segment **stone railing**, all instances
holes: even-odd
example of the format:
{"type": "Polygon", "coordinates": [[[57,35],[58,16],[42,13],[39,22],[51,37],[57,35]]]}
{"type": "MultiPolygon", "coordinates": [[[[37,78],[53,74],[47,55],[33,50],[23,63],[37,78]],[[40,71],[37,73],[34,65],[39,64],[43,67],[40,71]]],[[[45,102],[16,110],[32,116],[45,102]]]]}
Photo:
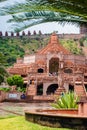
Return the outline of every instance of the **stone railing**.
{"type": "Polygon", "coordinates": [[[54,96],[52,95],[51,95],[47,96],[49,95],[45,96],[47,95],[41,96],[37,95],[39,96],[34,96],[33,99],[36,100],[48,101],[51,100],[53,101],[54,100],[54,96]]]}

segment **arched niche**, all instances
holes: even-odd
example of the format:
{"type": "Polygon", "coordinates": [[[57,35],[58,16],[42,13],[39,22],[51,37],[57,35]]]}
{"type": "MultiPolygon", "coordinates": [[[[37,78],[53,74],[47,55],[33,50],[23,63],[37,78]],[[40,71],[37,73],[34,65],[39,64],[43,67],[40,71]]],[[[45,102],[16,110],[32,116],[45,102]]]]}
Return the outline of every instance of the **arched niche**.
{"type": "Polygon", "coordinates": [[[49,61],[49,73],[53,75],[57,75],[58,74],[59,64],[59,58],[51,58],[49,61]]]}
{"type": "Polygon", "coordinates": [[[64,68],[64,73],[70,74],[73,73],[72,69],[70,68],[66,68],[65,70],[64,68]]]}
{"type": "Polygon", "coordinates": [[[39,73],[43,73],[45,71],[41,68],[40,68],[36,71],[39,73]]]}

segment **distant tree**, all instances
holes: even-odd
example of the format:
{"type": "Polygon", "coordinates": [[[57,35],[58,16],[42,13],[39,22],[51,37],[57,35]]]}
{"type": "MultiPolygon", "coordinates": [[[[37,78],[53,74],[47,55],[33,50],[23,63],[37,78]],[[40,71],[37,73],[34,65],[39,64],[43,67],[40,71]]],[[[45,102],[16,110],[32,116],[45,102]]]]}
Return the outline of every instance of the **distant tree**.
{"type": "Polygon", "coordinates": [[[1,53],[0,54],[0,84],[5,81],[5,80],[8,75],[8,74],[4,67],[5,61],[4,55],[1,53]]]}
{"type": "Polygon", "coordinates": [[[7,77],[8,77],[8,73],[7,72],[3,66],[0,66],[0,85],[3,81],[4,83],[7,77]]]}
{"type": "Polygon", "coordinates": [[[7,78],[7,83],[11,86],[16,85],[18,87],[22,88],[23,86],[23,78],[19,75],[14,75],[12,76],[7,78]]]}
{"type": "Polygon", "coordinates": [[[4,80],[4,76],[0,74],[0,85],[4,80]]]}
{"type": "Polygon", "coordinates": [[[70,40],[64,40],[66,39],[62,40],[61,41],[61,42],[65,48],[71,52],[71,53],[79,55],[77,54],[81,54],[82,56],[83,52],[79,47],[78,49],[78,45],[74,40],[68,39],[70,40]]]}

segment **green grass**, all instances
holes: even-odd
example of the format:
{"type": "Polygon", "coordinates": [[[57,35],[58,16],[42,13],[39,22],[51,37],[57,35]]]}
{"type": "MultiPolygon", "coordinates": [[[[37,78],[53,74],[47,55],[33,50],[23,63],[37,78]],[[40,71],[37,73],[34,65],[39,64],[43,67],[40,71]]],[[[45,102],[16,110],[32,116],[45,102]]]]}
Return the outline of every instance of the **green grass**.
{"type": "Polygon", "coordinates": [[[52,128],[43,126],[36,124],[26,121],[24,117],[22,116],[17,116],[17,117],[2,119],[0,119],[0,130],[70,130],[68,129],[64,128],[66,129],[60,128],[52,128]]]}
{"type": "Polygon", "coordinates": [[[0,116],[0,122],[1,120],[1,119],[12,118],[17,116],[13,114],[8,114],[10,115],[0,116]]]}

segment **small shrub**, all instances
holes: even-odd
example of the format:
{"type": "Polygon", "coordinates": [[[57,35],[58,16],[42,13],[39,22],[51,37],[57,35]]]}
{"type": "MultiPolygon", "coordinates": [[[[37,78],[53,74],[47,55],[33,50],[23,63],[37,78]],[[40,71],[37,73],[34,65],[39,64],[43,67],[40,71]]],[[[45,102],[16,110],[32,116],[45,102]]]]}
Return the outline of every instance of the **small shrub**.
{"type": "Polygon", "coordinates": [[[8,92],[12,89],[9,88],[0,88],[1,91],[8,92]]]}

